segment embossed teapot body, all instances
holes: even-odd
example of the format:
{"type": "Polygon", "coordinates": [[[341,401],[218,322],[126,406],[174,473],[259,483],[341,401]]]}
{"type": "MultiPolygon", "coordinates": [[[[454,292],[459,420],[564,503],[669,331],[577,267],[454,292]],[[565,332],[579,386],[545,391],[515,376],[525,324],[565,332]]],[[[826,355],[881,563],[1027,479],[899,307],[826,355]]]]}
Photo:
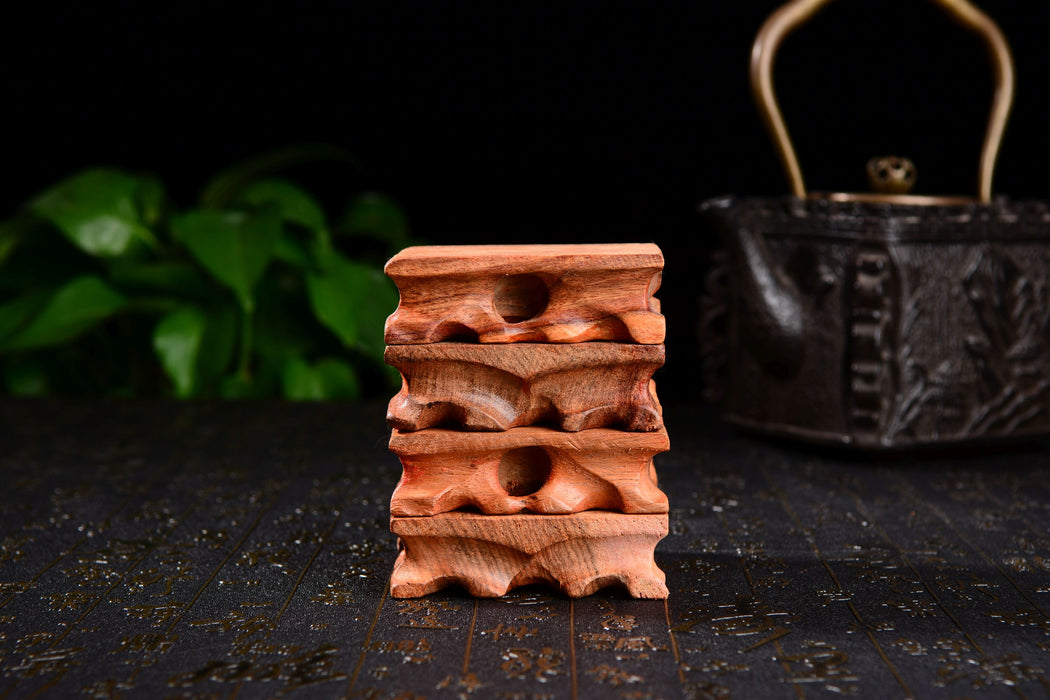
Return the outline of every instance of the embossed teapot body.
{"type": "Polygon", "coordinates": [[[822,0],[794,0],[770,17],[757,38],[752,58],[752,85],[793,187],[794,195],[774,198],[719,198],[703,203],[701,211],[721,236],[725,249],[709,274],[701,339],[709,395],[719,398],[725,418],[748,427],[803,439],[873,448],[890,448],[1050,432],[1050,206],[1043,202],[1015,202],[991,198],[991,176],[1013,92],[1012,62],[1004,40],[992,21],[963,0],[937,0],[986,38],[995,61],[999,84],[982,156],[978,197],[918,197],[901,193],[901,180],[914,179],[914,172],[894,159],[869,166],[869,173],[883,191],[877,194],[808,194],[770,85],[773,54],[781,37],[824,4],[822,0]]]}

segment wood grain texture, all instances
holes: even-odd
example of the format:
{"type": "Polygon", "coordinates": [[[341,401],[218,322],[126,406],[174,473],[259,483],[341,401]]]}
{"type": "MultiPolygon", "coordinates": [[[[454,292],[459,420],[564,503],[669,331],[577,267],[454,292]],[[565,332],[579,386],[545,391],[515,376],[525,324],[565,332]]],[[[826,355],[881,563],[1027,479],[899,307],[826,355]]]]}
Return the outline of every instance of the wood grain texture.
{"type": "Polygon", "coordinates": [[[668,514],[630,515],[597,510],[565,515],[513,515],[497,516],[457,512],[422,518],[391,518],[391,530],[399,536],[402,550],[395,563],[391,581],[391,595],[396,598],[419,597],[458,583],[472,595],[480,597],[498,597],[517,587],[543,583],[575,598],[589,595],[602,588],[620,584],[635,598],[667,598],[664,573],[655,564],[654,547],[668,532],[668,514]]]}
{"type": "Polygon", "coordinates": [[[607,510],[628,513],[667,513],[667,497],[658,487],[652,456],[670,449],[666,431],[643,433],[598,429],[570,433],[535,427],[521,427],[501,433],[466,433],[437,429],[406,433],[393,431],[389,447],[402,461],[403,475],[391,499],[392,516],[426,516],[457,510],[475,509],[486,514],[542,513],[561,514],[592,510],[607,510]]]}
{"type": "Polygon", "coordinates": [[[400,305],[385,323],[387,344],[418,344],[454,340],[487,343],[535,342],[566,343],[602,340],[656,345],[665,341],[665,322],[655,295],[660,285],[664,256],[655,244],[599,244],[591,245],[424,246],[404,249],[389,261],[384,269],[400,289],[400,305]]]}
{"type": "Polygon", "coordinates": [[[590,343],[574,345],[542,344],[515,344],[493,345],[441,343],[428,345],[395,345],[386,347],[385,361],[399,370],[404,378],[401,391],[389,402],[387,420],[392,427],[405,432],[434,427],[453,427],[469,431],[503,431],[514,427],[543,424],[572,432],[593,428],[618,427],[631,431],[650,432],[662,428],[662,412],[650,377],[664,363],[664,346],[611,343],[590,343]]]}

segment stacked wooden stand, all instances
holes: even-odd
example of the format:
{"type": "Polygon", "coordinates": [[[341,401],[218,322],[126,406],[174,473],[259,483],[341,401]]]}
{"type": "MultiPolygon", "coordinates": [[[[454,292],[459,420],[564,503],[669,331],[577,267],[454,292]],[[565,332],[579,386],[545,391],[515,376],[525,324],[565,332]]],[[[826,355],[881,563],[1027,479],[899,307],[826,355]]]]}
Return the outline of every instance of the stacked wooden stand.
{"type": "Polygon", "coordinates": [[[386,361],[402,373],[404,386],[389,404],[387,419],[393,430],[389,448],[401,459],[404,474],[391,499],[391,527],[402,547],[391,580],[391,595],[400,598],[421,596],[457,583],[476,596],[495,597],[519,586],[542,582],[576,598],[617,583],[639,598],[666,598],[664,575],[654,563],[654,548],[668,530],[668,500],[658,488],[652,456],[669,448],[652,375],[664,362],[664,321],[656,296],[663,268],[661,251],[653,244],[617,245],[441,246],[408,248],[387,262],[386,271],[400,289],[401,303],[386,323],[386,361]]]}

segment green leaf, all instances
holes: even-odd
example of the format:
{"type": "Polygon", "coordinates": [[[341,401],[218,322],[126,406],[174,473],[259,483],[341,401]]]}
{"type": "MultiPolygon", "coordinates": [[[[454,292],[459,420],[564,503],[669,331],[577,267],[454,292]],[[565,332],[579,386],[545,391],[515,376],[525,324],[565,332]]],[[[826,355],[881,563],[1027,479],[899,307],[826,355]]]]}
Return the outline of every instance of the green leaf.
{"type": "Polygon", "coordinates": [[[204,314],[196,308],[187,306],[168,314],[156,326],[153,335],[153,347],[166,373],[174,384],[176,397],[185,398],[192,396],[196,387],[196,371],[198,358],[206,326],[206,320],[204,314]]]}
{"type": "Polygon", "coordinates": [[[321,360],[314,365],[314,373],[320,378],[326,399],[337,399],[354,400],[360,398],[361,388],[356,374],[351,366],[345,362],[332,358],[326,358],[321,360]]]}
{"type": "Polygon", "coordinates": [[[0,267],[11,256],[27,234],[34,228],[33,223],[40,221],[30,215],[21,215],[0,223],[0,267]]]}
{"type": "Polygon", "coordinates": [[[108,279],[116,286],[123,290],[138,292],[163,292],[184,297],[207,298],[214,294],[215,286],[196,266],[188,262],[173,260],[163,260],[152,262],[143,262],[128,260],[115,260],[108,267],[108,279]]]}
{"type": "Polygon", "coordinates": [[[387,316],[397,308],[398,293],[392,282],[379,270],[346,259],[337,253],[328,251],[323,262],[323,272],[307,274],[309,298],[316,318],[337,335],[344,345],[358,350],[382,364],[384,348],[384,326],[387,316]]]}
{"type": "Polygon", "coordinates": [[[3,341],[23,327],[31,318],[37,314],[44,305],[51,294],[44,290],[35,290],[27,292],[0,306],[0,347],[3,341]]]}
{"type": "Polygon", "coordinates": [[[216,304],[205,310],[206,321],[204,334],[199,352],[197,372],[199,389],[215,381],[226,372],[230,371],[236,345],[238,321],[238,311],[232,302],[216,304]]]}
{"type": "Polygon", "coordinates": [[[6,260],[11,255],[18,244],[18,238],[12,235],[4,236],[0,235],[0,265],[2,265],[6,260]]]}
{"type": "Polygon", "coordinates": [[[167,196],[162,182],[154,176],[144,175],[139,177],[139,188],[137,194],[137,205],[143,222],[150,227],[156,226],[161,220],[163,214],[167,196]]]}
{"type": "Polygon", "coordinates": [[[275,247],[274,254],[276,258],[299,268],[306,269],[313,267],[313,263],[305,247],[297,240],[286,232],[283,231],[275,247]]]}
{"type": "Polygon", "coordinates": [[[63,343],[72,339],[121,310],[127,303],[124,297],[110,288],[96,276],[86,275],[75,279],[54,293],[39,314],[24,328],[4,343],[4,350],[24,350],[63,343]]]}
{"type": "Polygon", "coordinates": [[[223,378],[219,386],[219,396],[224,399],[244,399],[257,397],[257,389],[250,379],[236,375],[232,375],[223,378]]]}
{"type": "Polygon", "coordinates": [[[47,371],[35,356],[26,356],[11,362],[4,369],[4,382],[7,393],[13,396],[26,397],[36,397],[50,394],[50,384],[47,371]]]}
{"type": "Polygon", "coordinates": [[[34,216],[37,226],[19,232],[17,242],[0,268],[0,289],[19,293],[32,289],[54,289],[80,275],[95,273],[98,269],[98,261],[74,246],[68,245],[63,235],[53,226],[34,216]]]}
{"type": "Polygon", "coordinates": [[[267,179],[248,183],[235,199],[236,204],[257,207],[271,206],[277,211],[282,220],[298,224],[312,231],[324,231],[327,227],[324,212],[315,199],[299,188],[288,181],[277,179],[267,179]]]}
{"type": "Polygon", "coordinates": [[[271,211],[251,214],[205,210],[192,210],[172,220],[172,229],[177,237],[215,278],[234,292],[243,309],[247,312],[254,310],[253,289],[272,258],[281,232],[280,219],[271,211]]]}
{"type": "Polygon", "coordinates": [[[329,358],[321,360],[312,367],[299,357],[286,363],[281,377],[283,394],[285,398],[293,400],[314,400],[357,399],[360,395],[360,388],[358,380],[351,366],[340,360],[329,358]]]}
{"type": "Polygon", "coordinates": [[[127,254],[144,243],[155,248],[157,243],[139,211],[140,195],[144,187],[151,191],[156,189],[156,184],[144,185],[145,179],[115,170],[96,169],[82,172],[62,182],[34,199],[29,206],[32,212],[54,224],[73,244],[91,255],[102,257],[115,257],[127,254]]]}
{"type": "Polygon", "coordinates": [[[376,192],[368,192],[355,197],[348,206],[337,231],[354,236],[366,236],[388,243],[392,249],[401,249],[409,243],[409,229],[407,219],[402,209],[390,198],[376,192]]]}
{"type": "Polygon", "coordinates": [[[312,355],[319,343],[327,340],[332,348],[337,348],[328,331],[318,324],[314,318],[306,295],[305,280],[293,271],[277,270],[263,278],[257,290],[257,311],[253,317],[254,350],[260,357],[274,360],[281,364],[290,357],[312,355]]]}

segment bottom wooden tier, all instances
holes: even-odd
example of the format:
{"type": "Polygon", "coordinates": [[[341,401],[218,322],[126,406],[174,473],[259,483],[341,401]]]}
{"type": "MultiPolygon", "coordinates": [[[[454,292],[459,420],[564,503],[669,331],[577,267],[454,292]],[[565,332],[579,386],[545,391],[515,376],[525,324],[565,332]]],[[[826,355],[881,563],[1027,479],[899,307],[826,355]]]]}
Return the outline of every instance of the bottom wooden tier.
{"type": "Polygon", "coordinates": [[[668,594],[664,575],[654,562],[654,547],[668,532],[668,514],[627,514],[605,511],[589,511],[560,515],[488,515],[454,512],[425,517],[392,517],[391,530],[399,536],[401,552],[396,560],[391,580],[391,595],[396,598],[420,597],[452,585],[460,585],[477,597],[498,597],[517,587],[544,583],[574,598],[589,595],[606,586],[621,585],[635,598],[664,599],[668,594]]]}

